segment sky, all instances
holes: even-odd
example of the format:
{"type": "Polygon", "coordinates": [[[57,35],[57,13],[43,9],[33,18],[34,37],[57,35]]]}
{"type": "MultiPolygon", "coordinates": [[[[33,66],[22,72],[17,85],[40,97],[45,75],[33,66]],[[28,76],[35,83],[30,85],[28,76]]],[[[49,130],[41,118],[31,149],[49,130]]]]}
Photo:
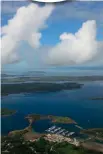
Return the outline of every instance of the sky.
{"type": "Polygon", "coordinates": [[[1,42],[2,46],[1,50],[1,54],[2,70],[9,71],[18,71],[41,70],[45,69],[46,70],[64,70],[68,71],[78,69],[76,70],[80,70],[87,69],[90,74],[90,70],[97,72],[103,73],[103,12],[103,2],[96,2],[91,1],[79,2],[80,1],[72,2],[65,2],[52,4],[36,3],[38,2],[32,3],[25,1],[20,2],[2,2],[1,9],[2,9],[1,24],[1,42]]]}

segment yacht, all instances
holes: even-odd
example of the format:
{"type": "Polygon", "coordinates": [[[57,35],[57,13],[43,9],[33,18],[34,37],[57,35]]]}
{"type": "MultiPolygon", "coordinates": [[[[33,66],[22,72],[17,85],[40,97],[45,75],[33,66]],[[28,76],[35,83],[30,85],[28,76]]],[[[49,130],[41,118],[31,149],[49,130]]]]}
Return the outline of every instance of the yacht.
{"type": "Polygon", "coordinates": [[[56,126],[53,126],[46,130],[47,132],[51,132],[52,130],[56,128],[56,126]]]}
{"type": "Polygon", "coordinates": [[[70,132],[70,133],[66,135],[69,136],[70,136],[74,134],[76,132],[70,132]]]}
{"type": "Polygon", "coordinates": [[[63,129],[58,132],[55,134],[60,134],[66,129],[63,129]]]}
{"type": "Polygon", "coordinates": [[[54,133],[55,133],[61,129],[61,127],[55,129],[51,132],[54,133]]]}

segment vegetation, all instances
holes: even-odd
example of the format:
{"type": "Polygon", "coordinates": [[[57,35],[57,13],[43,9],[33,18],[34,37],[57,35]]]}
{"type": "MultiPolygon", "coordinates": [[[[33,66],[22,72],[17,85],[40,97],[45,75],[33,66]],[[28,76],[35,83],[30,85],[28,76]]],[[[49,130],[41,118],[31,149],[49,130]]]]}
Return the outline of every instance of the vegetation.
{"type": "Polygon", "coordinates": [[[12,154],[98,154],[98,152],[92,151],[94,152],[81,148],[83,147],[76,147],[66,142],[59,143],[55,143],[51,142],[48,141],[43,138],[39,138],[41,139],[34,141],[36,142],[25,141],[22,137],[18,136],[12,137],[6,136],[2,136],[1,141],[1,154],[7,154],[5,153],[12,154]]]}
{"type": "Polygon", "coordinates": [[[29,119],[35,120],[33,121],[40,120],[41,119],[41,115],[39,114],[30,114],[26,117],[24,118],[29,119]]]}
{"type": "Polygon", "coordinates": [[[28,132],[32,131],[32,129],[29,125],[29,127],[27,127],[21,130],[16,130],[9,132],[9,136],[22,136],[28,132]]]}
{"type": "Polygon", "coordinates": [[[76,122],[70,118],[68,117],[54,116],[50,116],[51,119],[53,123],[61,123],[65,124],[74,123],[76,124],[76,122]]]}
{"type": "Polygon", "coordinates": [[[93,129],[81,130],[81,133],[86,134],[92,136],[96,137],[94,138],[102,139],[103,141],[103,128],[91,128],[93,129]]]}
{"type": "MultiPolygon", "coordinates": [[[[24,118],[27,119],[28,119],[30,127],[32,124],[32,123],[36,121],[41,119],[42,118],[43,118],[41,115],[37,114],[31,114],[26,117],[24,118]]],[[[47,118],[48,117],[45,118],[46,120],[47,118]]]]}
{"type": "Polygon", "coordinates": [[[1,116],[8,116],[16,113],[16,111],[14,110],[9,109],[5,108],[1,108],[1,116]]]}
{"type": "Polygon", "coordinates": [[[2,96],[5,95],[19,93],[26,93],[41,92],[52,92],[64,90],[69,90],[74,89],[81,88],[82,85],[77,83],[49,83],[45,82],[47,83],[40,82],[42,83],[38,82],[39,83],[35,82],[37,83],[19,83],[9,84],[11,83],[7,84],[1,84],[1,94],[2,96]]]}
{"type": "Polygon", "coordinates": [[[31,114],[26,117],[24,118],[28,119],[28,120],[30,124],[31,125],[34,121],[46,119],[50,119],[53,123],[62,123],[67,124],[72,123],[76,124],[76,122],[70,118],[68,117],[55,116],[51,115],[43,115],[35,114],[31,114]]]}

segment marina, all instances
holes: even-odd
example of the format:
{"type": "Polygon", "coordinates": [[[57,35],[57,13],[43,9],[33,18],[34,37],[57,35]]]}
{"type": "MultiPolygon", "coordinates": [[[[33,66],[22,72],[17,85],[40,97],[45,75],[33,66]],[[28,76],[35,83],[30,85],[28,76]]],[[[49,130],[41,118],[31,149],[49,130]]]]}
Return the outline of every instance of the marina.
{"type": "Polygon", "coordinates": [[[70,132],[65,129],[60,128],[62,127],[53,126],[49,128],[45,131],[52,134],[55,134],[60,135],[68,137],[72,136],[75,132],[70,132]]]}
{"type": "Polygon", "coordinates": [[[48,129],[45,131],[49,132],[53,131],[56,127],[57,126],[53,126],[48,129]]]}

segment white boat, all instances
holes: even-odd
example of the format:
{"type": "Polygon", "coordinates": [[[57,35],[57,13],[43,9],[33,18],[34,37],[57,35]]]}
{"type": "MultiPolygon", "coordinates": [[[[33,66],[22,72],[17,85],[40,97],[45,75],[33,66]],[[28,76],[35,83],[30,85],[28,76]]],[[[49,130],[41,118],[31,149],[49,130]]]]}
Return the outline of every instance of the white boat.
{"type": "Polygon", "coordinates": [[[53,129],[53,133],[54,133],[60,130],[62,128],[60,127],[58,128],[54,130],[53,129]]]}
{"type": "Polygon", "coordinates": [[[70,132],[66,131],[65,134],[69,133],[70,132]]]}
{"type": "Polygon", "coordinates": [[[48,129],[45,131],[49,132],[56,128],[56,126],[53,126],[48,129]]]}
{"type": "Polygon", "coordinates": [[[63,129],[58,132],[55,134],[60,134],[66,129],[63,129]]]}
{"type": "Polygon", "coordinates": [[[76,132],[71,132],[66,136],[70,136],[74,134],[76,132]]]}
{"type": "Polygon", "coordinates": [[[61,135],[65,136],[65,132],[64,131],[61,135]]]}

